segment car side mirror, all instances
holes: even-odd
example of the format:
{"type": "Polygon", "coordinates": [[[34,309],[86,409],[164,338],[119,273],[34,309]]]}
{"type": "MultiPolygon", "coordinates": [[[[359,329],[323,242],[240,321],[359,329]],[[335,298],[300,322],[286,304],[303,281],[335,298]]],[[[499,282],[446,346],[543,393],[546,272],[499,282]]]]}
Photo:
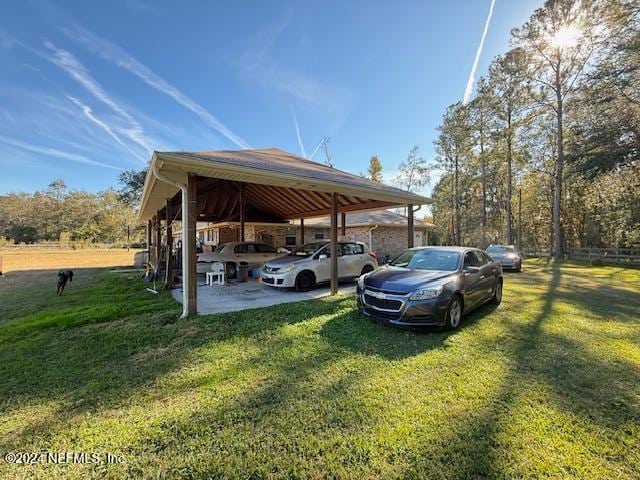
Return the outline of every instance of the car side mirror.
{"type": "Polygon", "coordinates": [[[323,260],[328,258],[328,255],[326,254],[320,254],[318,257],[319,260],[323,260]]]}
{"type": "Polygon", "coordinates": [[[477,273],[480,271],[479,267],[473,266],[468,266],[463,269],[465,274],[470,274],[477,273]]]}

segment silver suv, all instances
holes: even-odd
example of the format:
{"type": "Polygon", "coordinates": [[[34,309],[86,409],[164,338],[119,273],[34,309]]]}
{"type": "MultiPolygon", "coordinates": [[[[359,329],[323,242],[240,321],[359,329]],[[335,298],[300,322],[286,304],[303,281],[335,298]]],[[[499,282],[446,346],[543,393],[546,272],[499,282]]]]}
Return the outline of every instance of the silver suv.
{"type": "MultiPolygon", "coordinates": [[[[273,287],[286,288],[294,287],[299,291],[308,291],[314,288],[317,284],[330,281],[331,275],[331,244],[327,241],[317,241],[297,247],[287,255],[267,262],[262,271],[262,279],[265,284],[273,287]]],[[[352,279],[366,273],[373,271],[378,265],[376,257],[364,242],[351,242],[346,241],[338,243],[338,278],[343,279],[352,279]]]]}

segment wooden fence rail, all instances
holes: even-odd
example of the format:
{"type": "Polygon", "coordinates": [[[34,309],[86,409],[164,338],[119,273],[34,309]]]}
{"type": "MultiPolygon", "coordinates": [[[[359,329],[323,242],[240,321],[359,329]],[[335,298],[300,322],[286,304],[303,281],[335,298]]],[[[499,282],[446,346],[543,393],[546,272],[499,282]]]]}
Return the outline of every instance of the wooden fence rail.
{"type": "MultiPolygon", "coordinates": [[[[640,266],[640,248],[600,248],[591,247],[587,248],[575,248],[569,249],[566,253],[566,258],[587,261],[591,263],[595,261],[606,263],[624,264],[629,265],[640,266]]],[[[528,257],[550,257],[552,253],[548,250],[529,248],[523,248],[522,253],[528,257]]]]}

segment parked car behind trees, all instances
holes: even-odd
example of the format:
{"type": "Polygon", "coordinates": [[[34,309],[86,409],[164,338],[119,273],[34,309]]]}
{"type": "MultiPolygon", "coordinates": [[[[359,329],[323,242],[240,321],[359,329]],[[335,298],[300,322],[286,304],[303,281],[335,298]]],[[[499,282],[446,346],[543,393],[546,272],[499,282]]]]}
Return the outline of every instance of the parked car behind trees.
{"type": "Polygon", "coordinates": [[[513,245],[490,245],[486,250],[492,259],[501,264],[502,268],[514,270],[520,272],[522,268],[522,256],[513,245]]]}

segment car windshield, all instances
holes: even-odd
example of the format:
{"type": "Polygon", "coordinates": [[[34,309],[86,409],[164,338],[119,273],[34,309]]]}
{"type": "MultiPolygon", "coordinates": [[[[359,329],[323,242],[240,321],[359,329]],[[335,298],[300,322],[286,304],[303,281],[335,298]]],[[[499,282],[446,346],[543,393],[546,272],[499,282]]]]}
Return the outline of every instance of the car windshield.
{"type": "Polygon", "coordinates": [[[221,253],[224,249],[226,245],[227,244],[223,244],[218,246],[217,246],[215,250],[214,249],[214,253],[221,253]]]}
{"type": "Polygon", "coordinates": [[[487,253],[515,253],[515,248],[510,246],[491,246],[487,248],[487,253]]]}
{"type": "Polygon", "coordinates": [[[400,267],[423,270],[455,271],[458,267],[460,253],[443,250],[434,250],[429,249],[425,250],[408,250],[403,253],[392,261],[389,265],[400,267]]]}
{"type": "Polygon", "coordinates": [[[305,244],[292,250],[288,255],[291,256],[295,256],[308,257],[314,254],[321,248],[328,244],[325,242],[314,242],[312,243],[305,244]]]}

